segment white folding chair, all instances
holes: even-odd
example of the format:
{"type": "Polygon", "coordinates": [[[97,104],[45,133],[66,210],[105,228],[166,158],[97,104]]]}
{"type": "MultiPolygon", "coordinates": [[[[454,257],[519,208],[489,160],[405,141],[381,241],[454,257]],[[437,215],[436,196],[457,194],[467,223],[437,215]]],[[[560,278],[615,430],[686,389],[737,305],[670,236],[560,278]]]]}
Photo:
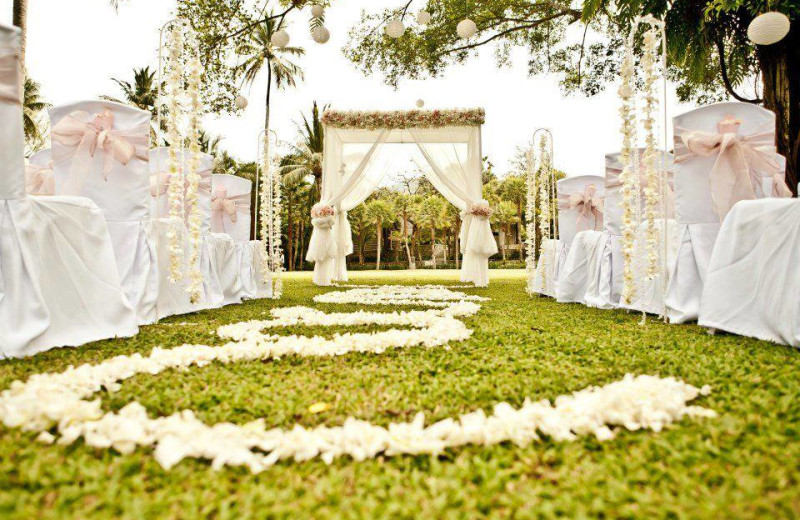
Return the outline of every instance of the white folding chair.
{"type": "Polygon", "coordinates": [[[50,108],[52,152],[57,194],[85,196],[96,203],[103,212],[111,237],[122,286],[141,324],[157,322],[157,302],[159,290],[159,273],[155,239],[150,225],[149,166],[148,150],[151,113],[128,106],[104,101],[84,101],[50,108]]]}
{"type": "Polygon", "coordinates": [[[588,175],[558,180],[557,189],[559,201],[559,235],[562,245],[557,270],[556,299],[561,302],[574,302],[583,303],[589,280],[588,267],[593,258],[601,253],[604,236],[602,232],[603,220],[604,177],[588,175]]]}
{"type": "Polygon", "coordinates": [[[670,322],[679,323],[697,319],[709,262],[720,227],[730,208],[736,201],[759,198],[763,178],[777,175],[780,169],[775,152],[775,116],[773,112],[749,103],[727,102],[706,106],[675,117],[673,121],[675,140],[675,211],[677,250],[675,259],[669,267],[669,278],[665,301],[670,322]]]}
{"type": "Polygon", "coordinates": [[[100,339],[132,336],[138,331],[136,317],[121,288],[108,229],[101,212],[91,200],[78,197],[30,197],[26,194],[23,121],[19,69],[19,29],[0,25],[0,112],[0,201],[0,357],[23,357],[56,347],[77,346],[100,339]]]}
{"type": "Polygon", "coordinates": [[[263,245],[261,241],[251,240],[251,206],[252,182],[243,178],[227,174],[213,174],[212,179],[212,196],[211,200],[212,210],[212,231],[216,233],[225,233],[232,237],[235,243],[237,257],[240,267],[242,298],[264,298],[270,296],[268,285],[263,281],[261,267],[263,245]]]}

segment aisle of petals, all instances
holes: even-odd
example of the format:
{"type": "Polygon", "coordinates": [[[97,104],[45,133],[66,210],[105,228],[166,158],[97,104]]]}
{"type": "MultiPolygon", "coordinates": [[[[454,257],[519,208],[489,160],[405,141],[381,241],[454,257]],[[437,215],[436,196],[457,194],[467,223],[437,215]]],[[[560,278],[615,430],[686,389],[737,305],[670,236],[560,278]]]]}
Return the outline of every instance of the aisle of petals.
{"type": "Polygon", "coordinates": [[[434,308],[422,311],[327,313],[306,307],[273,309],[270,319],[222,326],[218,330],[219,337],[234,340],[222,346],[185,345],[170,349],[155,348],[149,355],[118,356],[96,364],[86,364],[57,373],[36,374],[24,382],[17,381],[0,394],[0,420],[7,426],[40,433],[37,440],[47,443],[71,444],[82,438],[87,445],[131,454],[137,447],[153,446],[155,459],[167,470],[185,458],[207,459],[215,470],[226,466],[246,466],[255,474],[286,458],[301,461],[319,457],[328,463],[344,454],[358,461],[379,455],[440,454],[444,449],[470,444],[488,445],[509,442],[524,446],[544,435],[561,442],[590,434],[603,441],[615,435],[612,427],[658,430],[686,416],[714,416],[711,410],[686,404],[700,395],[708,395],[708,386],[700,389],[672,378],[633,375],[602,387],[593,387],[549,401],[525,401],[519,410],[506,403],[498,403],[489,415],[480,409],[453,419],[445,419],[426,427],[422,411],[411,422],[391,423],[387,428],[351,417],[340,426],[307,429],[295,424],[291,429],[268,428],[264,418],[243,425],[202,423],[190,409],[164,417],[151,418],[143,406],[134,400],[118,412],[103,412],[100,399],[92,397],[102,390],[117,391],[122,381],[143,373],[154,375],[172,368],[183,369],[210,364],[273,359],[288,355],[309,356],[334,356],[351,352],[380,353],[391,348],[424,347],[433,348],[468,339],[472,332],[457,318],[475,315],[485,298],[466,295],[447,288],[386,286],[327,293],[317,297],[314,301],[371,305],[420,305],[434,308]],[[299,325],[312,326],[352,326],[371,324],[409,327],[369,333],[336,334],[333,338],[265,335],[265,329],[299,325]]]}

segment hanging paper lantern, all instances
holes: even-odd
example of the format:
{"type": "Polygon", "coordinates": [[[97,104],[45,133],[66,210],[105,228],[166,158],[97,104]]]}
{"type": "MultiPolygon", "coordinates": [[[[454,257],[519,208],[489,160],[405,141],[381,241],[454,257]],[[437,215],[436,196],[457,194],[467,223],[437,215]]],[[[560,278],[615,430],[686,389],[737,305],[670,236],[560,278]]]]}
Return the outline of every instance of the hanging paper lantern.
{"type": "Polygon", "coordinates": [[[237,95],[235,99],[235,106],[239,109],[245,109],[248,105],[248,99],[245,97],[241,95],[237,95]]]}
{"type": "Polygon", "coordinates": [[[431,14],[428,12],[424,10],[418,12],[417,17],[416,16],[418,24],[426,25],[430,22],[431,18],[431,14]]]}
{"type": "Polygon", "coordinates": [[[322,26],[317,26],[311,30],[312,39],[316,42],[320,44],[324,44],[328,42],[330,38],[330,32],[326,27],[322,26]]]}
{"type": "Polygon", "coordinates": [[[289,44],[290,38],[289,34],[284,30],[281,30],[274,32],[270,39],[271,44],[279,48],[284,48],[289,44]]]}
{"type": "Polygon", "coordinates": [[[324,7],[320,5],[313,5],[311,9],[311,13],[313,17],[318,18],[322,18],[324,15],[324,7]]]}
{"type": "Polygon", "coordinates": [[[770,45],[776,43],[784,38],[788,33],[790,29],[790,20],[785,14],[778,12],[767,12],[756,17],[750,24],[747,31],[748,37],[752,42],[758,45],[770,45]]]}
{"type": "Polygon", "coordinates": [[[387,24],[385,30],[387,35],[392,38],[396,39],[402,37],[405,31],[405,27],[401,19],[391,19],[387,24]]]}
{"type": "Polygon", "coordinates": [[[478,30],[476,23],[470,19],[465,19],[457,24],[457,33],[460,38],[466,39],[470,38],[476,34],[478,30]]]}
{"type": "Polygon", "coordinates": [[[419,108],[423,108],[425,104],[424,100],[422,99],[418,99],[416,102],[416,106],[419,108]]]}

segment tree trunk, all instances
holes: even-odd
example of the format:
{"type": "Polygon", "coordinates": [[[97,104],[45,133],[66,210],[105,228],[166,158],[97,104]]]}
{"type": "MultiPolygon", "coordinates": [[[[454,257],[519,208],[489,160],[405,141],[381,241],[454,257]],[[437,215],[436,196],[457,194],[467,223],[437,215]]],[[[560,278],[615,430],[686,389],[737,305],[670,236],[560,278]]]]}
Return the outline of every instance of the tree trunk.
{"type": "Polygon", "coordinates": [[[21,72],[20,76],[23,83],[26,73],[25,59],[27,32],[27,16],[28,0],[13,0],[12,17],[12,24],[20,29],[20,64],[21,72]]]}
{"type": "Polygon", "coordinates": [[[433,268],[436,269],[435,243],[435,229],[432,225],[431,230],[431,259],[433,268]]]}
{"type": "Polygon", "coordinates": [[[507,251],[508,233],[506,229],[506,226],[501,226],[501,230],[502,228],[504,232],[504,234],[501,247],[502,259],[505,262],[507,258],[507,251]]]}
{"type": "Polygon", "coordinates": [[[456,224],[454,232],[455,236],[455,249],[454,253],[455,259],[455,264],[457,271],[460,267],[459,265],[460,257],[460,235],[461,221],[460,216],[456,218],[456,224]]]}
{"type": "Polygon", "coordinates": [[[304,259],[305,255],[304,253],[306,249],[305,240],[305,236],[306,232],[304,220],[300,220],[300,244],[298,264],[298,270],[302,270],[304,266],[304,259]]]}
{"type": "Polygon", "coordinates": [[[786,181],[793,193],[797,194],[798,173],[800,157],[800,79],[800,21],[793,20],[789,34],[784,40],[774,45],[757,47],[757,54],[762,74],[764,107],[776,113],[776,131],[778,152],[787,158],[786,181]]]}
{"type": "Polygon", "coordinates": [[[381,251],[382,231],[382,223],[379,218],[377,221],[377,251],[376,266],[376,270],[380,270],[381,251]]]}
{"type": "Polygon", "coordinates": [[[364,235],[363,233],[359,235],[358,256],[359,254],[359,264],[363,265],[364,263],[364,235]]]}

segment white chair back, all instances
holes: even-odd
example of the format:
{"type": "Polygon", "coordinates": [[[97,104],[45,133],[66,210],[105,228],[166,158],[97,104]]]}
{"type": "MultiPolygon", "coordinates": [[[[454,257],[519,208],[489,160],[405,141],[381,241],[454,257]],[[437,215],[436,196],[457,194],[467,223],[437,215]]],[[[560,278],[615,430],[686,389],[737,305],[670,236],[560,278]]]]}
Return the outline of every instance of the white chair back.
{"type": "Polygon", "coordinates": [[[19,64],[20,32],[17,28],[0,25],[0,122],[0,190],[0,200],[13,199],[21,199],[26,197],[25,179],[23,118],[21,101],[22,97],[19,64]]]}
{"type": "Polygon", "coordinates": [[[579,231],[590,229],[594,230],[602,228],[602,219],[594,216],[581,216],[581,208],[566,209],[563,202],[573,195],[588,195],[590,188],[594,187],[593,199],[601,199],[604,195],[604,177],[592,175],[584,176],[570,177],[557,181],[557,191],[560,202],[558,216],[559,238],[563,244],[570,244],[579,231]]]}
{"type": "Polygon", "coordinates": [[[48,148],[38,151],[30,156],[26,165],[25,177],[26,181],[26,190],[29,195],[36,195],[41,196],[48,195],[55,195],[55,183],[51,150],[48,148]]]}
{"type": "MultiPolygon", "coordinates": [[[[604,212],[603,216],[604,222],[604,228],[610,235],[622,235],[621,184],[619,177],[623,167],[620,157],[620,153],[612,153],[605,156],[605,181],[604,212]]],[[[670,195],[674,188],[673,183],[674,156],[670,153],[662,152],[660,166],[667,169],[667,182],[670,194],[666,194],[667,214],[671,217],[674,213],[674,196],[670,195]]],[[[640,148],[637,153],[642,156],[644,149],[640,148]]]]}
{"type": "MultiPolygon", "coordinates": [[[[775,113],[750,103],[726,102],[702,107],[680,115],[673,118],[673,126],[677,156],[682,155],[677,151],[683,146],[681,135],[688,131],[698,131],[714,134],[720,133],[719,124],[727,118],[740,120],[737,135],[741,137],[765,133],[772,134],[763,140],[775,143],[775,113]]],[[[715,154],[708,156],[692,155],[686,158],[679,158],[676,162],[674,169],[675,198],[676,204],[675,213],[677,223],[682,224],[719,223],[721,219],[714,208],[709,178],[719,154],[715,154]]]]}
{"type": "Polygon", "coordinates": [[[110,222],[142,221],[149,218],[150,207],[149,184],[148,147],[151,113],[117,103],[101,101],[84,101],[50,108],[52,153],[56,190],[56,194],[84,196],[94,201],[103,211],[106,220],[110,222]]]}
{"type": "Polygon", "coordinates": [[[250,241],[251,221],[251,204],[252,182],[247,179],[227,174],[213,174],[212,179],[212,232],[225,233],[231,236],[237,244],[250,241]]]}

